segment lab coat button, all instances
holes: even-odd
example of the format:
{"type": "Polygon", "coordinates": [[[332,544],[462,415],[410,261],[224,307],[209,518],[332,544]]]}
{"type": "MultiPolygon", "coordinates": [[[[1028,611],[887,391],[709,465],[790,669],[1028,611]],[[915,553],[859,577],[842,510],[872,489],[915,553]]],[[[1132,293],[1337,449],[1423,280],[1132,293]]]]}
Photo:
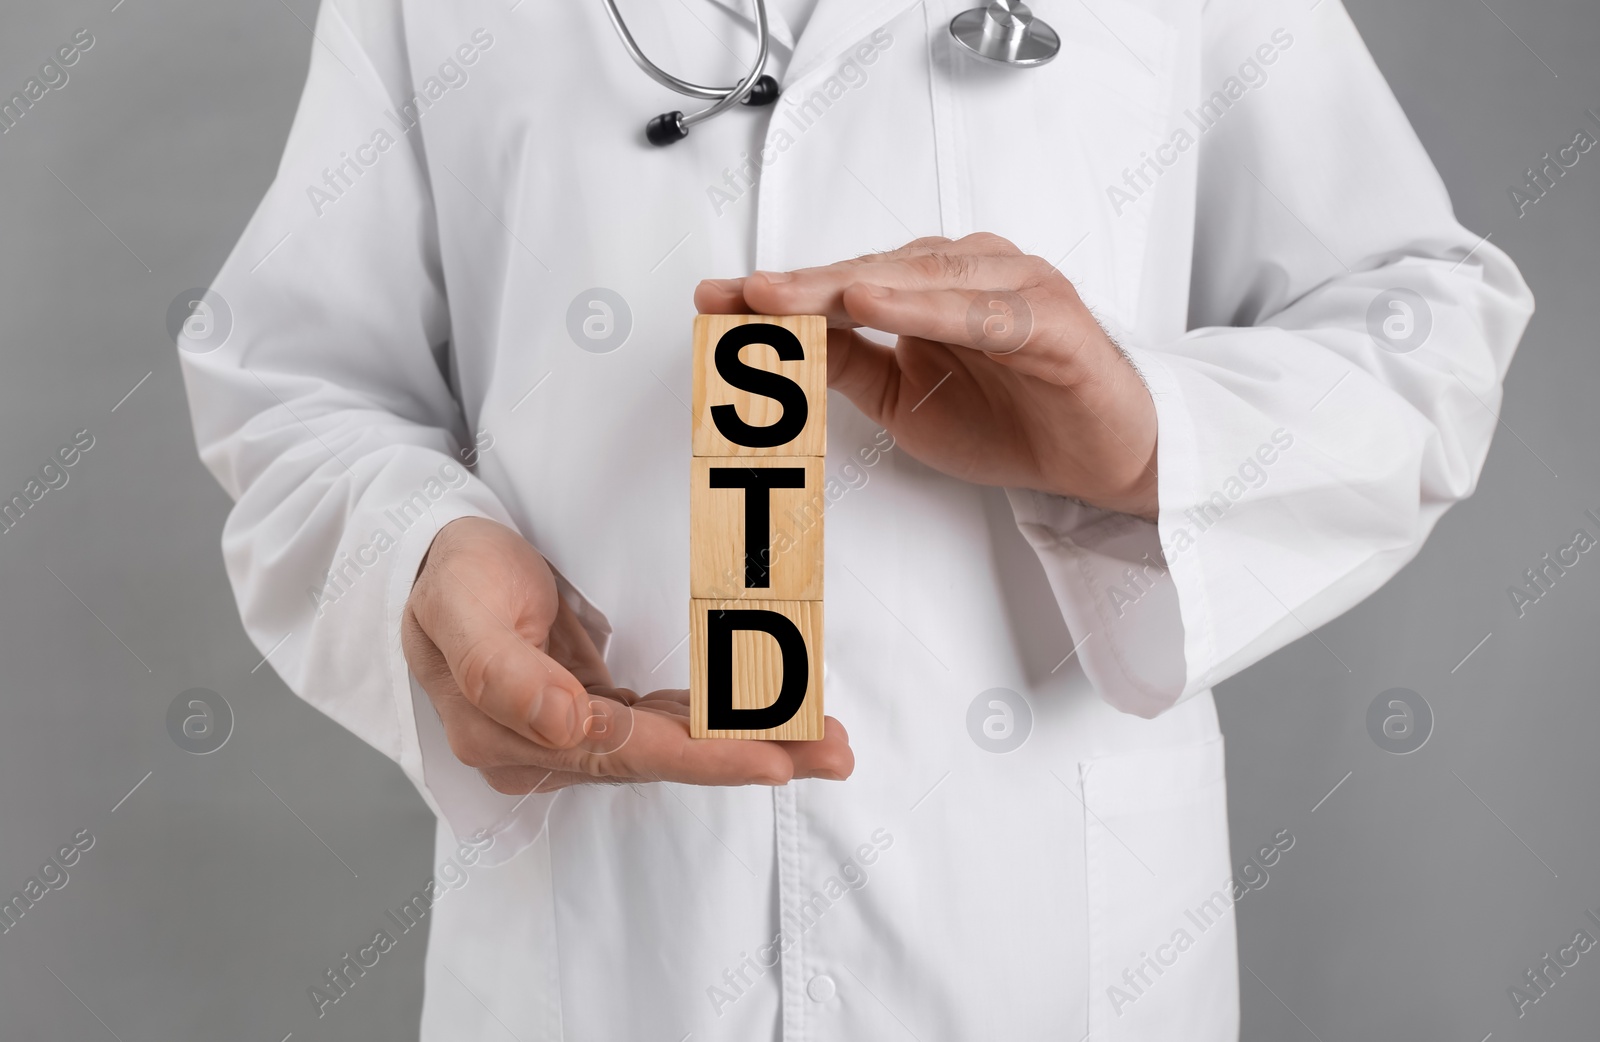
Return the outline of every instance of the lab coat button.
{"type": "Polygon", "coordinates": [[[824,974],[818,974],[809,981],[806,988],[807,994],[811,1000],[821,1003],[830,1000],[836,994],[836,985],[834,980],[831,976],[824,974]]]}

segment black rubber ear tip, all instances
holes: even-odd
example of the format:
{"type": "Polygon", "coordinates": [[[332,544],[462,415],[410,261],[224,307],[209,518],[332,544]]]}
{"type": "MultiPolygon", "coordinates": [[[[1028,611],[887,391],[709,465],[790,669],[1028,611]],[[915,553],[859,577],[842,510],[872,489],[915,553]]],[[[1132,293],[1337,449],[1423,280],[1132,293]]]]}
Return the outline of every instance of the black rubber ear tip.
{"type": "Polygon", "coordinates": [[[749,93],[743,101],[744,105],[754,107],[769,105],[778,99],[780,91],[778,83],[771,75],[764,74],[755,81],[749,93]]]}
{"type": "Polygon", "coordinates": [[[665,146],[685,138],[689,132],[682,124],[683,113],[679,110],[659,115],[650,120],[646,128],[646,136],[649,143],[658,147],[665,146]]]}

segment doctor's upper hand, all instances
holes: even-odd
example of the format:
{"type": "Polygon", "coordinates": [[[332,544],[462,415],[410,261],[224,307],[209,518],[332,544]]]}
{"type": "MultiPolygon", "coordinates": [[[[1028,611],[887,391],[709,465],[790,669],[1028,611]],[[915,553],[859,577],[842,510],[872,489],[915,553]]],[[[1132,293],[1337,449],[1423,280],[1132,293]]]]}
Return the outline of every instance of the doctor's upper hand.
{"type": "Polygon", "coordinates": [[[1153,401],[1139,374],[1083,303],[1070,281],[1043,258],[1028,255],[1000,236],[982,233],[958,239],[924,237],[895,250],[787,273],[757,272],[743,278],[705,280],[696,289],[695,304],[703,313],[822,314],[829,318],[828,383],[893,434],[897,444],[929,466],[971,483],[1038,489],[1153,520],[1158,512],[1156,461],[1157,419],[1153,401]],[[865,338],[855,328],[870,327],[899,337],[893,350],[865,338]]]}
{"type": "Polygon", "coordinates": [[[669,781],[704,785],[783,784],[793,778],[813,777],[843,780],[855,763],[844,728],[830,716],[822,741],[784,742],[690,738],[687,691],[657,691],[643,696],[615,686],[602,657],[573,612],[561,601],[551,569],[542,556],[517,533],[491,520],[468,516],[445,525],[436,536],[418,572],[402,621],[402,646],[410,670],[431,698],[456,758],[479,771],[492,788],[507,795],[550,791],[581,783],[669,781]]]}

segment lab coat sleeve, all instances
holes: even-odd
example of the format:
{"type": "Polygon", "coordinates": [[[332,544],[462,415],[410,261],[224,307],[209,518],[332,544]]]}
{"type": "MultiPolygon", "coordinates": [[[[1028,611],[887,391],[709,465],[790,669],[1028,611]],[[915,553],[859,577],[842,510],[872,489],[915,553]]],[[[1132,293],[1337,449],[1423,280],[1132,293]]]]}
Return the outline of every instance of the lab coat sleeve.
{"type": "Polygon", "coordinates": [[[426,123],[407,132],[390,114],[411,95],[399,20],[388,1],[324,0],[317,21],[308,78],[276,178],[212,286],[208,322],[231,326],[223,343],[207,351],[179,337],[180,354],[201,459],[235,500],[222,539],[226,567],[248,635],[292,690],[400,765],[430,806],[463,839],[473,837],[486,862],[504,860],[538,835],[553,796],[504,797],[451,755],[438,716],[410,675],[400,647],[401,615],[420,562],[438,529],[456,518],[479,515],[516,527],[499,499],[466,465],[491,436],[471,437],[448,378],[449,317],[437,249],[434,212],[422,152],[426,123]]]}
{"type": "MultiPolygon", "coordinates": [[[[1198,188],[1188,332],[1172,342],[1124,345],[1150,388],[1158,417],[1159,520],[1155,524],[1033,491],[1010,492],[1020,527],[1037,552],[1074,638],[1086,675],[1116,708],[1150,718],[1221,681],[1355,606],[1413,558],[1444,511],[1473,491],[1497,423],[1502,380],[1533,307],[1530,292],[1506,255],[1456,223],[1443,184],[1339,1],[1327,0],[1304,16],[1257,0],[1213,0],[1205,10],[1200,97],[1225,87],[1262,45],[1275,43],[1276,59],[1245,74],[1264,73],[1198,140],[1198,188]]],[[[1328,652],[1349,669],[1353,651],[1331,647],[1328,652]]]]}

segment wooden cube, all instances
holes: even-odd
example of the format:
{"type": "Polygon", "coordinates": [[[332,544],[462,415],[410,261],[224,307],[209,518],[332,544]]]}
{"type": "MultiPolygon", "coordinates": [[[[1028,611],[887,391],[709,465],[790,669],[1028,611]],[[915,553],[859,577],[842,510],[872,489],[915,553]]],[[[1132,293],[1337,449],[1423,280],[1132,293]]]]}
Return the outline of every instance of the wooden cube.
{"type": "Polygon", "coordinates": [[[814,600],[822,598],[823,560],[824,463],[822,457],[696,457],[692,462],[690,597],[731,602],[746,600],[814,600]]]}
{"type": "Polygon", "coordinates": [[[691,500],[691,646],[690,723],[692,736],[816,741],[823,737],[822,640],[824,465],[826,438],[826,319],[821,316],[743,316],[697,315],[694,326],[693,453],[691,500]]]}
{"type": "Polygon", "coordinates": [[[697,315],[694,321],[692,407],[694,420],[693,453],[698,456],[824,456],[826,448],[826,319],[822,316],[697,315]]]}
{"type": "Polygon", "coordinates": [[[691,699],[691,736],[698,737],[787,740],[820,740],[823,735],[822,663],[823,645],[823,605],[821,601],[742,601],[727,607],[723,601],[692,599],[690,620],[691,690],[700,696],[691,699]],[[776,727],[761,726],[761,713],[782,717],[797,706],[797,710],[776,727]]]}

